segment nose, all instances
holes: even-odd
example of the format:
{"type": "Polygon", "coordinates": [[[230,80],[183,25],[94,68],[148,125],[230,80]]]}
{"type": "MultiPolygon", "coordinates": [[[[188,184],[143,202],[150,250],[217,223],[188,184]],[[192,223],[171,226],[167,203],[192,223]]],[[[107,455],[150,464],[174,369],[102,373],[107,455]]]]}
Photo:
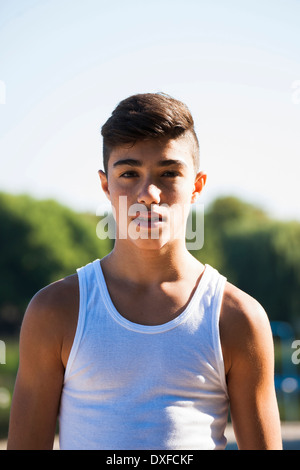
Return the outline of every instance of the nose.
{"type": "Polygon", "coordinates": [[[161,191],[155,184],[149,182],[145,182],[142,187],[141,187],[138,195],[137,202],[140,203],[147,205],[155,204],[159,204],[161,191]]]}

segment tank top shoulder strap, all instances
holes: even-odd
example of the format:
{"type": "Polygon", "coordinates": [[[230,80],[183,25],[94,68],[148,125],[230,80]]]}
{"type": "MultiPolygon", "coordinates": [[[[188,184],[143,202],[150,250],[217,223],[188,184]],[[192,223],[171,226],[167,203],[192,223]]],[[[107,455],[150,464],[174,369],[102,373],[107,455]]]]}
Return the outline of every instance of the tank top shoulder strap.
{"type": "Polygon", "coordinates": [[[206,265],[206,269],[209,269],[210,278],[208,284],[208,288],[209,304],[207,310],[207,314],[211,324],[211,330],[213,346],[217,365],[222,386],[227,395],[227,388],[223,355],[220,336],[220,330],[219,323],[224,291],[227,279],[216,270],[209,265],[206,265]]]}
{"type": "Polygon", "coordinates": [[[68,376],[77,353],[83,333],[86,321],[87,311],[87,301],[90,295],[90,289],[93,284],[92,279],[94,275],[94,270],[93,263],[90,263],[85,266],[81,267],[76,270],[78,278],[79,286],[79,307],[77,325],[75,335],[69,357],[67,363],[65,371],[65,381],[68,376]]]}

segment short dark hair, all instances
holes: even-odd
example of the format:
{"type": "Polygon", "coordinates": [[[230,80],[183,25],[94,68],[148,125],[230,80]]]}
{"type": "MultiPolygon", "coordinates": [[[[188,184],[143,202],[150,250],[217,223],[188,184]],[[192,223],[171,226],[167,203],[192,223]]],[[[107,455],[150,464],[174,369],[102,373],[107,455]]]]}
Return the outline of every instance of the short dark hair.
{"type": "Polygon", "coordinates": [[[199,144],[195,131],[193,118],[187,106],[181,102],[164,93],[146,93],[133,95],[125,99],[119,103],[112,113],[110,117],[102,127],[101,132],[103,139],[103,163],[105,172],[107,173],[108,161],[110,153],[113,149],[119,146],[129,144],[133,145],[138,141],[163,138],[175,139],[180,137],[187,136],[191,138],[192,152],[195,170],[197,173],[199,165],[199,144]]]}

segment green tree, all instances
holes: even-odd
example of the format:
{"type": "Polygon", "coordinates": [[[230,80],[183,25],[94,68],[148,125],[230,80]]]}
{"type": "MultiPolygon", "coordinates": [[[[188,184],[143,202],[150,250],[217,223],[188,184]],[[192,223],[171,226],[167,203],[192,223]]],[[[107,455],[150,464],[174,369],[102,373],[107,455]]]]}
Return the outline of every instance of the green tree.
{"type": "Polygon", "coordinates": [[[271,320],[281,320],[291,322],[296,329],[299,329],[300,299],[300,222],[281,222],[273,220],[259,208],[233,197],[219,198],[209,207],[205,215],[205,236],[204,247],[194,254],[198,259],[215,267],[231,282],[257,299],[265,308],[271,320]]]}
{"type": "Polygon", "coordinates": [[[234,282],[242,289],[257,298],[266,309],[271,320],[289,321],[298,329],[300,306],[300,223],[271,222],[265,225],[246,230],[238,230],[224,238],[224,248],[227,258],[228,269],[234,282]]]}
{"type": "Polygon", "coordinates": [[[1,246],[0,269],[0,329],[12,330],[19,324],[25,309],[30,299],[39,289],[52,282],[75,272],[76,268],[106,254],[111,248],[111,240],[99,240],[96,235],[97,217],[87,214],[79,214],[53,200],[47,200],[39,201],[25,195],[17,196],[0,193],[0,242],[1,246]]]}
{"type": "Polygon", "coordinates": [[[242,227],[249,228],[259,225],[264,224],[269,220],[266,214],[262,210],[235,197],[230,196],[216,199],[205,211],[204,224],[204,245],[202,249],[197,252],[193,252],[194,256],[203,262],[211,265],[230,276],[234,276],[234,271],[230,272],[231,264],[225,251],[224,242],[225,238],[229,237],[242,227]]]}

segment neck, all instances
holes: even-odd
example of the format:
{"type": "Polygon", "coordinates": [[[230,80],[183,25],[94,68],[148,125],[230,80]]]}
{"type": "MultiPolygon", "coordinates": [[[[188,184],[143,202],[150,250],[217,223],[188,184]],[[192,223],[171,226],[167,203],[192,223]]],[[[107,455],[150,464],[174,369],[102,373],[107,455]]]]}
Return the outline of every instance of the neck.
{"type": "Polygon", "coordinates": [[[105,258],[101,262],[102,266],[106,267],[115,273],[118,277],[127,279],[130,282],[141,285],[158,284],[164,282],[177,280],[185,276],[194,265],[199,263],[188,251],[183,243],[177,243],[176,247],[165,246],[157,250],[149,250],[129,247],[127,242],[123,243],[123,240],[116,240],[115,246],[112,252],[105,258]]]}

